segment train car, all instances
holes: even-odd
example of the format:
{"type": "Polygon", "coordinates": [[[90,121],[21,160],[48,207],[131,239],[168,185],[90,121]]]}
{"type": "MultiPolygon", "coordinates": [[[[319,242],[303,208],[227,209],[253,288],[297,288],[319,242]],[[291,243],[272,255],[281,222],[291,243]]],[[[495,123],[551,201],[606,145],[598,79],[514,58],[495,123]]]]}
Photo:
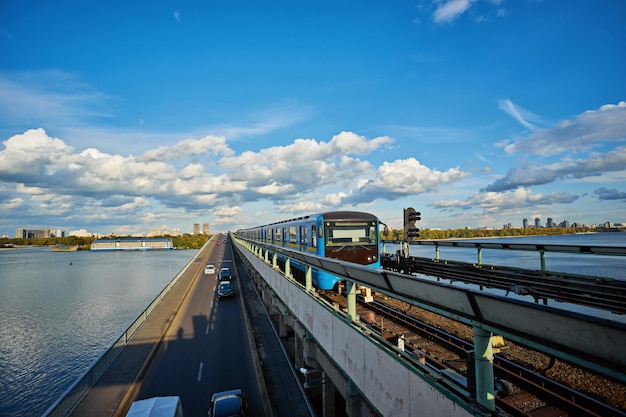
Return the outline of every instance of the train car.
{"type": "MultiPolygon", "coordinates": [[[[379,222],[377,217],[368,213],[352,211],[335,211],[306,216],[246,229],[237,230],[237,235],[248,239],[284,247],[311,254],[369,266],[380,269],[379,222]]],[[[334,289],[340,279],[335,276],[322,271],[314,271],[312,279],[314,287],[324,290],[334,289]]],[[[291,265],[299,270],[304,268],[296,262],[291,265]]]]}

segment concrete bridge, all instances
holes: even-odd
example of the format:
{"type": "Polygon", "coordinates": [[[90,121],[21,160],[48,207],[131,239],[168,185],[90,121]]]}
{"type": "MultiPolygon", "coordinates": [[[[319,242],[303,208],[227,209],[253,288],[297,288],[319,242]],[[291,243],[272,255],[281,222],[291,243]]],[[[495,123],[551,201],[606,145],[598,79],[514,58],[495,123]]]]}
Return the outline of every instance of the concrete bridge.
{"type": "MultiPolygon", "coordinates": [[[[626,341],[626,329],[623,325],[567,313],[545,306],[519,302],[505,298],[415,279],[409,276],[389,271],[371,269],[240,240],[229,239],[233,249],[232,259],[241,285],[253,290],[260,296],[259,303],[247,308],[248,318],[257,314],[261,305],[273,316],[280,338],[287,340],[285,355],[290,363],[273,361],[272,356],[279,348],[274,344],[278,338],[267,333],[265,339],[250,343],[250,349],[254,350],[260,377],[262,403],[256,414],[269,416],[302,415],[306,412],[328,416],[337,415],[336,410],[350,417],[371,416],[476,416],[500,414],[496,407],[490,335],[494,333],[564,360],[576,363],[626,383],[626,360],[620,352],[626,341]],[[476,362],[475,394],[455,383],[370,331],[358,318],[355,307],[356,287],[361,285],[432,311],[452,317],[473,328],[475,357],[487,359],[476,362]],[[347,286],[347,310],[339,309],[322,301],[310,285],[311,268],[321,268],[344,278],[347,286]],[[264,386],[271,366],[291,369],[271,383],[281,380],[283,397],[278,398],[264,386]],[[307,280],[303,285],[290,278],[290,259],[307,265],[307,280]],[[303,406],[297,411],[286,411],[284,405],[291,402],[303,406]],[[283,272],[276,263],[279,256],[286,260],[283,272]],[[307,396],[315,397],[318,404],[312,407],[307,396]],[[285,396],[286,390],[295,388],[294,394],[285,396]],[[306,390],[309,396],[300,395],[306,390]]],[[[97,415],[120,415],[133,397],[131,389],[120,384],[118,396],[97,395],[97,380],[83,395],[83,399],[70,405],[69,399],[80,394],[69,394],[46,415],[81,415],[79,411],[86,402],[101,403],[111,412],[97,415]]],[[[204,267],[204,261],[189,264],[181,276],[198,273],[192,270],[204,267]]],[[[181,295],[187,292],[192,280],[177,289],[181,295]]],[[[107,365],[108,370],[114,368],[117,357],[107,365]]],[[[129,387],[138,380],[128,376],[129,387]]],[[[169,314],[177,308],[169,306],[169,314]]],[[[149,328],[144,322],[139,328],[149,328]]],[[[201,415],[194,410],[190,415],[201,415]]],[[[96,364],[94,370],[104,365],[96,364]]]]}

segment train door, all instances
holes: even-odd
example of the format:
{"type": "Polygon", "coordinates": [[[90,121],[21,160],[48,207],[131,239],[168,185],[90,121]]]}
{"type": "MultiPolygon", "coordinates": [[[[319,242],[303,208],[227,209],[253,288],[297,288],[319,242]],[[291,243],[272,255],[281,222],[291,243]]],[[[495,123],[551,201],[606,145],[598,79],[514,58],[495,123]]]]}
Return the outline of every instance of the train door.
{"type": "Polygon", "coordinates": [[[301,225],[300,228],[300,251],[303,252],[307,252],[307,245],[308,247],[307,240],[307,225],[301,225]]]}

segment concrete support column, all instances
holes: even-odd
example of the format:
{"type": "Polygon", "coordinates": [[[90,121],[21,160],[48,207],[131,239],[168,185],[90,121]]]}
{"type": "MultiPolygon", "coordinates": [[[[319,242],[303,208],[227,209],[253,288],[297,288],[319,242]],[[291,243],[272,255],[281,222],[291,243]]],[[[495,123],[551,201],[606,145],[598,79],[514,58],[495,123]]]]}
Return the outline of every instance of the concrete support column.
{"type": "Polygon", "coordinates": [[[346,394],[346,414],[350,417],[361,417],[362,413],[362,399],[356,387],[352,381],[348,381],[348,391],[346,394]]]}
{"type": "Polygon", "coordinates": [[[294,361],[295,369],[297,370],[306,365],[306,361],[304,355],[305,345],[305,341],[296,335],[293,337],[294,341],[294,361]]]}
{"type": "Polygon", "coordinates": [[[272,313],[273,305],[273,291],[270,286],[264,285],[263,290],[263,300],[265,307],[268,312],[272,313]]]}
{"type": "Polygon", "coordinates": [[[494,383],[493,360],[493,351],[491,341],[491,333],[476,325],[473,328],[474,337],[475,359],[475,371],[476,395],[478,403],[490,410],[495,411],[495,394],[494,383]]]}
{"type": "Polygon", "coordinates": [[[328,379],[328,378],[324,372],[322,372],[322,417],[331,417],[335,416],[336,400],[336,391],[332,383],[328,379]]]}
{"type": "Polygon", "coordinates": [[[282,338],[286,337],[288,333],[288,327],[286,323],[285,316],[284,314],[279,314],[279,336],[282,338]]]}
{"type": "Polygon", "coordinates": [[[289,278],[292,278],[291,272],[290,259],[291,258],[287,258],[285,262],[285,276],[289,278]]]}
{"type": "Polygon", "coordinates": [[[316,344],[315,340],[311,334],[307,329],[304,335],[303,343],[303,347],[302,354],[304,359],[304,363],[308,365],[311,360],[316,360],[316,344]]]}
{"type": "Polygon", "coordinates": [[[346,290],[347,296],[347,302],[348,314],[352,321],[356,321],[357,317],[356,306],[356,292],[357,294],[356,288],[357,284],[355,282],[346,280],[346,284],[347,286],[346,290]]]}
{"type": "Polygon", "coordinates": [[[312,268],[311,266],[307,266],[306,268],[305,285],[306,291],[309,292],[312,290],[312,268]]]}

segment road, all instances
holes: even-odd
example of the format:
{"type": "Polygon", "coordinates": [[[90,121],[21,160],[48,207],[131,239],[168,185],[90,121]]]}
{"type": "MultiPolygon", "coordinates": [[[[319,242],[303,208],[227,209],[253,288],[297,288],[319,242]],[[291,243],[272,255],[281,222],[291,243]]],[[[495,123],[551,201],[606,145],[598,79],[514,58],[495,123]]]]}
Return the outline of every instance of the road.
{"type": "Polygon", "coordinates": [[[140,383],[136,400],[159,396],[177,395],[181,397],[185,417],[206,416],[209,408],[210,398],[214,392],[237,388],[242,388],[247,395],[250,415],[263,415],[263,410],[243,305],[243,299],[236,269],[233,264],[230,244],[214,245],[206,262],[216,265],[216,274],[203,275],[204,264],[200,266],[191,289],[163,340],[150,366],[140,383]],[[216,294],[217,274],[223,265],[231,268],[235,294],[234,299],[218,299],[216,294]]]}

